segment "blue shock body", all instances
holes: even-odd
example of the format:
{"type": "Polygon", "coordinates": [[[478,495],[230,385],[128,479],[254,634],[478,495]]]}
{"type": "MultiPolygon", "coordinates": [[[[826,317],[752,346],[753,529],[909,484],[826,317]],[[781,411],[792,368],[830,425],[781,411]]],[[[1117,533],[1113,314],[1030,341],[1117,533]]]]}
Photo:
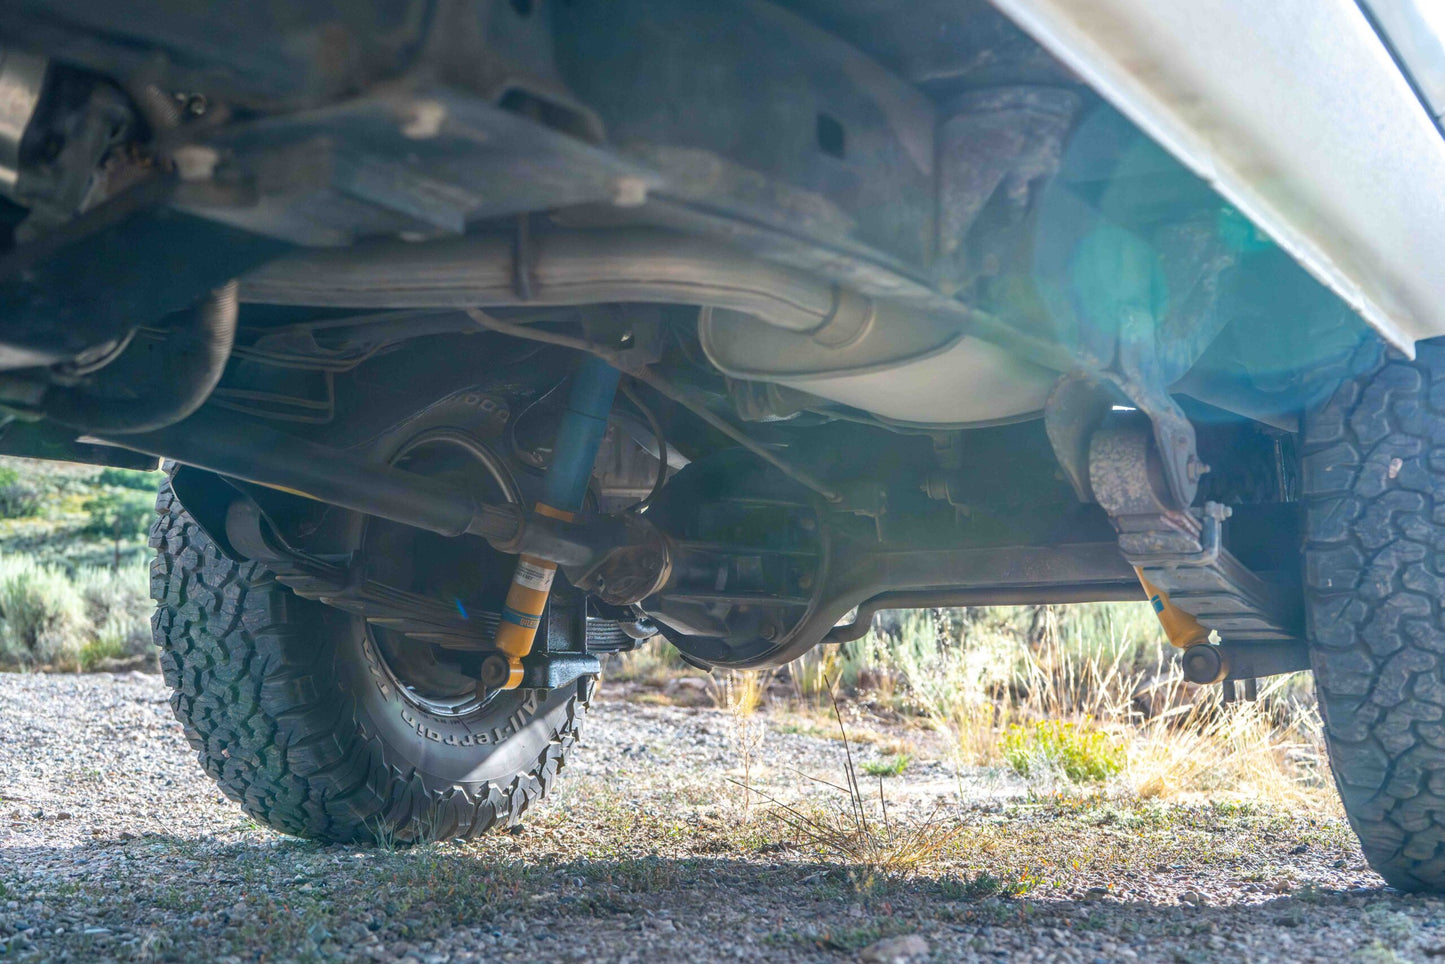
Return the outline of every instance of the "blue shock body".
{"type": "MultiPolygon", "coordinates": [[[[621,375],[603,360],[588,356],[574,374],[567,405],[557,433],[552,460],[544,476],[541,497],[534,508],[537,514],[570,521],[582,507],[621,375]]],[[[506,661],[507,675],[498,688],[512,689],[520,685],[523,671],[521,659],[530,653],[557,567],[552,561],[521,554],[501,616],[496,636],[496,646],[506,661]]]]}
{"type": "Polygon", "coordinates": [[[574,374],[566,410],[563,416],[554,445],[552,461],[544,477],[541,502],[551,508],[574,514],[581,509],[620,379],[620,372],[600,359],[588,356],[574,374]]]}

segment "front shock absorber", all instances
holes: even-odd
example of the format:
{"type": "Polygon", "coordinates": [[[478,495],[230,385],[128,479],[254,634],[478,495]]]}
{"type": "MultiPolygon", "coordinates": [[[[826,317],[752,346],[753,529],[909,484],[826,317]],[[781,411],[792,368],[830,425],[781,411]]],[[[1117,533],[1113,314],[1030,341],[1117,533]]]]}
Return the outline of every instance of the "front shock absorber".
{"type": "MultiPolygon", "coordinates": [[[[544,476],[541,499],[533,506],[536,514],[570,522],[581,509],[620,379],[620,372],[602,360],[589,355],[574,374],[567,405],[555,440],[552,460],[544,476]]],[[[483,663],[482,684],[491,689],[515,689],[520,685],[523,673],[522,660],[531,651],[558,566],[553,562],[524,554],[520,556],[506,599],[495,639],[499,653],[483,663]]]]}

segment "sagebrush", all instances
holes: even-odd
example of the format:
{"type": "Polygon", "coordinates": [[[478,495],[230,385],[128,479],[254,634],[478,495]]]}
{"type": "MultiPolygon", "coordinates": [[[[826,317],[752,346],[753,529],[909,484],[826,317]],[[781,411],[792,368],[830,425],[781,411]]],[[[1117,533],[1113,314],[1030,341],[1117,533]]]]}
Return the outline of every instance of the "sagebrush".
{"type": "Polygon", "coordinates": [[[86,669],[106,658],[124,658],[148,653],[150,642],[148,580],[146,571],[135,566],[116,569],[90,567],[78,570],[73,576],[57,567],[37,562],[26,555],[0,555],[0,665],[10,668],[86,669]]]}

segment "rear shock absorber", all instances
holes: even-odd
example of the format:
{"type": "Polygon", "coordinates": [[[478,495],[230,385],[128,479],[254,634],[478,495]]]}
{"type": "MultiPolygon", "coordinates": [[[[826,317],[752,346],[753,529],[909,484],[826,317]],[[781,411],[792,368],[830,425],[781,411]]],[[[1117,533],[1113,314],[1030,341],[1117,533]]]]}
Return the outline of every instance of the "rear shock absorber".
{"type": "MultiPolygon", "coordinates": [[[[619,371],[597,357],[588,356],[574,374],[567,405],[558,430],[551,463],[545,473],[541,497],[534,507],[536,514],[571,522],[581,509],[620,379],[619,371]]],[[[515,689],[520,685],[523,673],[522,660],[531,651],[558,566],[553,562],[524,554],[520,556],[508,592],[495,639],[499,653],[483,661],[481,682],[489,689],[515,689]]]]}

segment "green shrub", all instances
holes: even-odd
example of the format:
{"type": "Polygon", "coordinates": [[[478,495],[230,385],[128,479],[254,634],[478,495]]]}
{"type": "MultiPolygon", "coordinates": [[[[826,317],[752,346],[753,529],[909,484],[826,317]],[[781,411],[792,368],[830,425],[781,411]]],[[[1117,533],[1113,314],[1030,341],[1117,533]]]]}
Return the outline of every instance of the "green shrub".
{"type": "Polygon", "coordinates": [[[132,654],[127,653],[124,640],[118,637],[99,637],[83,645],[78,658],[79,665],[82,670],[88,672],[95,670],[106,659],[120,659],[132,654]]]}
{"type": "Polygon", "coordinates": [[[1034,889],[1038,882],[1034,877],[1006,872],[1004,876],[999,876],[986,871],[980,871],[971,876],[946,877],[939,880],[937,886],[942,896],[951,899],[982,899],[992,897],[1010,897],[1021,896],[1034,889]]]}
{"type": "Polygon", "coordinates": [[[39,512],[43,499],[42,488],[29,480],[22,478],[15,469],[8,467],[0,467],[0,517],[11,518],[26,518],[34,516],[39,512]]]}
{"type": "Polygon", "coordinates": [[[0,558],[0,661],[24,666],[77,662],[88,635],[84,601],[64,573],[52,567],[40,565],[25,557],[0,558]]]}
{"type": "Polygon", "coordinates": [[[100,486],[124,488],[145,491],[153,497],[158,486],[160,473],[116,468],[105,468],[96,477],[95,484],[100,486]]]}
{"type": "Polygon", "coordinates": [[[879,777],[893,777],[901,775],[906,769],[911,761],[911,755],[904,753],[876,760],[865,761],[862,765],[863,771],[870,776],[879,777]]]}
{"type": "Polygon", "coordinates": [[[1059,773],[1071,781],[1078,783],[1102,780],[1121,771],[1125,762],[1124,750],[1103,731],[1069,722],[1039,721],[1028,725],[1011,725],[1003,738],[1003,752],[1006,760],[1015,771],[1025,776],[1059,773]]]}
{"type": "Polygon", "coordinates": [[[96,567],[80,569],[73,578],[59,568],[37,562],[26,556],[0,556],[0,665],[25,667],[92,668],[102,659],[130,657],[148,652],[150,642],[149,617],[152,606],[148,598],[146,572],[139,568],[126,568],[116,572],[96,567]]]}
{"type": "Polygon", "coordinates": [[[97,641],[106,643],[106,654],[118,657],[138,655],[148,651],[151,642],[150,617],[154,607],[149,595],[149,579],[147,569],[137,566],[128,566],[115,570],[99,567],[84,567],[75,573],[73,584],[83,603],[87,620],[97,641]]]}
{"type": "Polygon", "coordinates": [[[133,540],[144,537],[154,516],[154,494],[140,492],[132,489],[106,491],[84,502],[82,508],[91,516],[83,530],[88,534],[111,538],[118,542],[133,540]]]}

